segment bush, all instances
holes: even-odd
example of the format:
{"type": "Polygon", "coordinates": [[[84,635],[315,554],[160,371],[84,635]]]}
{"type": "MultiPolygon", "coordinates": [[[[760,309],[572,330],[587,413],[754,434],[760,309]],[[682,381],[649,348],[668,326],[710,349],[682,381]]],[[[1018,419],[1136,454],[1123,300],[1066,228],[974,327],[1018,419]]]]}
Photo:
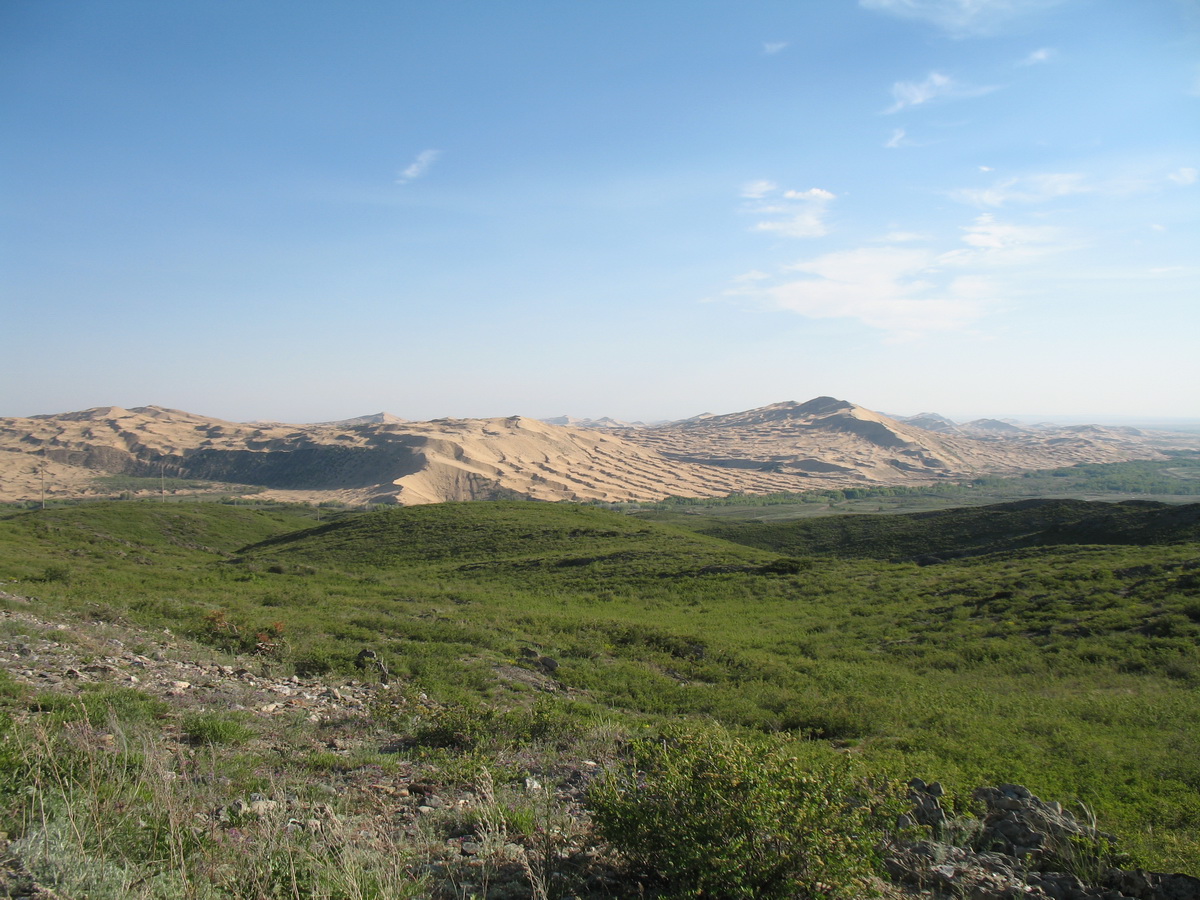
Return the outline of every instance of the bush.
{"type": "Polygon", "coordinates": [[[238,719],[228,715],[212,712],[186,714],[183,721],[183,732],[190,743],[205,745],[229,745],[236,746],[244,744],[254,736],[254,730],[238,719]]]}
{"type": "Polygon", "coordinates": [[[634,742],[630,766],[596,783],[588,794],[596,830],[645,875],[660,882],[666,897],[757,898],[862,896],[878,859],[877,850],[886,816],[878,809],[890,792],[872,788],[852,777],[844,764],[803,764],[796,755],[802,746],[790,740],[749,743],[716,729],[703,731],[674,730],[662,738],[634,742]]]}
{"type": "Polygon", "coordinates": [[[55,583],[68,584],[72,581],[73,575],[71,569],[67,566],[59,564],[51,564],[44,567],[39,580],[46,583],[55,583]]]}
{"type": "Polygon", "coordinates": [[[566,742],[580,731],[586,719],[583,709],[573,704],[539,697],[530,707],[499,708],[471,701],[440,704],[424,700],[409,742],[416,746],[463,750],[505,748],[538,744],[554,745],[566,742]]]}

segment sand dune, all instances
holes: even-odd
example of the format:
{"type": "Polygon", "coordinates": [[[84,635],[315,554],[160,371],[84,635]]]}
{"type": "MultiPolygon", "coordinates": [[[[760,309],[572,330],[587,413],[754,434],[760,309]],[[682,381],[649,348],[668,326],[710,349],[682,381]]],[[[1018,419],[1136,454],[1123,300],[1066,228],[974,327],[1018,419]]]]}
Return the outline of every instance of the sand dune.
{"type": "Polygon", "coordinates": [[[594,429],[556,425],[524,417],[409,422],[385,413],[320,424],[236,423],[156,406],[132,408],[106,407],[54,415],[0,419],[0,501],[34,500],[41,495],[43,479],[48,497],[94,497],[155,489],[153,481],[114,483],[107,476],[184,478],[267,499],[415,504],[512,496],[544,500],[648,501],[670,495],[715,496],[736,492],[792,491],[856,485],[912,484],[1084,462],[1162,457],[1162,449],[1200,448],[1200,436],[1085,426],[1062,429],[973,429],[973,435],[934,414],[922,414],[942,426],[937,433],[834,398],[822,397],[804,403],[786,402],[737,413],[701,416],[663,425],[594,429]]]}

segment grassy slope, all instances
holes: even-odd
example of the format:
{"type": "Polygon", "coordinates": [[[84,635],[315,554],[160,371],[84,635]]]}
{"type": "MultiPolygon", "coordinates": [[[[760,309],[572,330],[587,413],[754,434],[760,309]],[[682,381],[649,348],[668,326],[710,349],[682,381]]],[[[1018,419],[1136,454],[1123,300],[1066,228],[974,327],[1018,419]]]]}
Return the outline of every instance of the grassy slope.
{"type": "Polygon", "coordinates": [[[1025,499],[1053,498],[1081,500],[1127,500],[1146,499],[1177,503],[1193,502],[1200,493],[1200,454],[1179,451],[1166,460],[1078,465],[1054,469],[1028,472],[1018,476],[985,476],[963,483],[947,483],[910,487],[870,487],[761,495],[732,495],[722,498],[671,498],[652,504],[630,504],[627,508],[643,519],[691,526],[697,516],[725,521],[736,520],[776,521],[852,513],[909,513],[969,506],[991,505],[1025,499]]]}
{"type": "MultiPolygon", "coordinates": [[[[769,552],[585,507],[498,503],[441,505],[362,514],[314,528],[301,512],[251,512],[233,507],[109,504],[24,514],[0,520],[0,577],[51,607],[184,629],[215,642],[227,639],[204,616],[217,609],[245,635],[279,621],[290,641],[280,666],[346,669],[364,645],[381,652],[393,671],[443,698],[522,702],[529,688],[505,676],[528,645],[560,662],[555,677],[576,699],[633,724],[678,715],[709,716],[760,731],[795,730],[833,741],[894,774],[943,780],[963,792],[984,782],[1020,781],[1045,797],[1086,802],[1155,866],[1181,868],[1200,855],[1200,546],[1194,543],[1135,546],[1076,545],[1018,548],[932,566],[864,559],[817,558],[795,574],[780,574],[770,566],[780,549],[795,555],[798,544],[761,541],[769,552]]],[[[1002,509],[987,528],[944,519],[933,533],[971,535],[973,551],[1045,529],[1036,507],[1002,509]]],[[[857,533],[854,554],[880,543],[883,556],[898,556],[897,517],[882,517],[879,534],[857,533]]],[[[1110,537],[1129,525],[1123,518],[1107,528],[1110,537]]],[[[929,530],[919,522],[904,541],[929,530]]]]}
{"type": "Polygon", "coordinates": [[[1174,505],[1142,501],[1115,503],[1092,503],[1076,500],[1028,500],[983,507],[961,508],[898,516],[843,516],[775,523],[692,520],[689,525],[702,533],[770,551],[792,555],[820,554],[852,558],[904,559],[927,555],[950,558],[1034,547],[1091,544],[1149,545],[1181,541],[1200,541],[1200,504],[1174,505]]]}

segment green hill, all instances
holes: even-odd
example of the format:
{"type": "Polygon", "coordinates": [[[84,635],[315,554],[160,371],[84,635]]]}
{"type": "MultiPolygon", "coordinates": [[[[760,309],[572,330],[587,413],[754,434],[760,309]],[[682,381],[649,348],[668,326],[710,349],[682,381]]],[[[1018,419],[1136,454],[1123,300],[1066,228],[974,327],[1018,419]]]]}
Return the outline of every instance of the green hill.
{"type": "Polygon", "coordinates": [[[242,551],[246,560],[379,568],[428,564],[452,565],[467,569],[607,566],[624,561],[644,575],[716,566],[760,563],[771,558],[739,545],[695,534],[687,530],[641,522],[611,511],[588,506],[515,501],[455,503],[387,509],[268,539],[242,551]]]}
{"type": "Polygon", "coordinates": [[[393,716],[377,719],[381,743],[402,737],[413,754],[467,742],[479,754],[501,711],[548,707],[580,735],[600,721],[614,734],[679,720],[714,721],[757,735],[796,734],[892,776],[938,779],[963,796],[982,783],[1019,782],[1045,797],[1082,801],[1150,863],[1180,867],[1200,853],[1200,539],[1196,507],[1054,501],[908,516],[839,517],[774,525],[711,526],[703,535],[591,507],[517,502],[455,504],[355,513],[317,526],[307,508],[260,510],[202,504],[111,503],[0,517],[0,605],[18,609],[17,596],[54,615],[162,628],[253,659],[266,672],[363,679],[355,659],[370,649],[411,697],[423,693],[460,717],[433,737],[393,716]],[[906,559],[935,554],[945,562],[924,567],[906,559]]]}
{"type": "Polygon", "coordinates": [[[953,558],[1028,548],[1086,544],[1105,545],[1153,545],[1181,541],[1200,541],[1200,504],[1177,505],[1145,501],[1108,503],[1073,500],[1025,500],[993,505],[897,515],[830,516],[777,523],[744,522],[696,523],[698,532],[777,553],[800,556],[815,554],[848,558],[907,559],[927,556],[953,558]]]}

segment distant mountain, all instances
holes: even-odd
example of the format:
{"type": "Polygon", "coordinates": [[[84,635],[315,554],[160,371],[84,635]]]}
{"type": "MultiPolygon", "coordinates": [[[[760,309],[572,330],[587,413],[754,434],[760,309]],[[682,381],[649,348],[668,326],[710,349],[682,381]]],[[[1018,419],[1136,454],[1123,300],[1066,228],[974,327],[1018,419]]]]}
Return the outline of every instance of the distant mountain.
{"type": "Polygon", "coordinates": [[[547,500],[623,501],[858,486],[916,484],[1088,462],[1162,457],[1161,449],[1200,449],[1200,435],[1170,434],[1096,426],[1024,429],[995,420],[978,420],[951,432],[945,418],[931,414],[899,420],[829,396],[802,402],[788,401],[739,412],[708,415],[648,426],[609,419],[569,420],[561,425],[520,417],[409,422],[385,413],[320,424],[236,423],[163,407],[103,407],[62,414],[0,419],[0,501],[37,499],[44,483],[49,497],[90,497],[159,491],[162,477],[205,483],[225,493],[286,501],[413,504],[510,496],[547,500]]]}
{"type": "Polygon", "coordinates": [[[605,416],[598,419],[588,418],[580,418],[564,415],[539,420],[545,423],[557,426],[590,429],[636,428],[645,426],[645,422],[629,422],[605,416]]]}
{"type": "Polygon", "coordinates": [[[365,415],[342,420],[318,423],[316,424],[340,427],[349,427],[363,425],[395,425],[404,424],[410,421],[386,412],[365,415]]]}
{"type": "Polygon", "coordinates": [[[892,417],[902,423],[926,430],[940,433],[955,434],[961,433],[959,426],[952,420],[939,414],[930,412],[923,412],[914,416],[904,417],[892,417]]]}
{"type": "Polygon", "coordinates": [[[988,418],[982,418],[961,425],[960,430],[966,433],[975,434],[996,434],[1013,435],[1022,433],[1028,430],[1012,422],[988,418]]]}

